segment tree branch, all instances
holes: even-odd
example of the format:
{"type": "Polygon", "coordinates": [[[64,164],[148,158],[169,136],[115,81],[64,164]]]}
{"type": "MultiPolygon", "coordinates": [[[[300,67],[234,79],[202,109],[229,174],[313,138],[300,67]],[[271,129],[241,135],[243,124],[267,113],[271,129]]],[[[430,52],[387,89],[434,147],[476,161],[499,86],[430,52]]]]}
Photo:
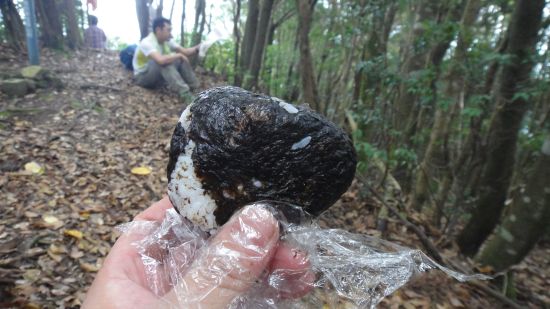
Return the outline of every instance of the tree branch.
{"type": "MultiPolygon", "coordinates": [[[[383,197],[370,186],[364,176],[355,174],[356,176],[368,189],[374,196],[378,200],[404,225],[412,230],[419,238],[422,244],[430,256],[439,263],[444,266],[450,266],[464,273],[468,272],[459,265],[447,259],[443,259],[438,250],[421,229],[411,222],[405,217],[394,207],[388,204],[383,197]]],[[[515,309],[524,308],[501,293],[477,281],[468,281],[467,283],[476,288],[477,288],[505,304],[515,309]]]]}

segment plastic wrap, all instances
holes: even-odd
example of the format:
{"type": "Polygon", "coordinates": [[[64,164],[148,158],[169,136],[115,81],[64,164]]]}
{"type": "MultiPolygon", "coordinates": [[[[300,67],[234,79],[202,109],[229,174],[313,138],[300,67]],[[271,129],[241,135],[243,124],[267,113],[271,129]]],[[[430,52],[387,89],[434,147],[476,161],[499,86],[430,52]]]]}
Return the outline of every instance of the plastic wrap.
{"type": "MultiPolygon", "coordinates": [[[[251,213],[252,220],[231,225],[230,237],[225,244],[215,246],[211,244],[217,231],[211,231],[212,237],[182,217],[173,209],[168,210],[162,222],[137,221],[128,223],[119,228],[125,233],[138,233],[144,237],[134,243],[143,261],[150,290],[175,308],[201,307],[202,302],[206,297],[218,299],[227,296],[217,290],[213,296],[215,288],[223,285],[222,291],[239,291],[231,300],[226,308],[374,308],[382,299],[402,286],[417,274],[432,269],[438,269],[460,281],[489,278],[483,275],[464,275],[439,265],[420,251],[404,247],[369,236],[350,233],[343,230],[320,228],[313,219],[298,207],[279,202],[258,202],[243,210],[251,213]],[[243,273],[242,260],[238,260],[238,252],[245,250],[250,259],[265,259],[270,246],[287,247],[302,267],[268,269],[256,274],[243,273]],[[257,240],[239,244],[240,239],[254,239],[256,233],[266,225],[261,216],[266,211],[274,215],[270,218],[278,221],[279,229],[276,242],[258,246],[257,240]],[[198,262],[202,270],[200,274],[190,274],[195,267],[198,262]],[[241,278],[234,282],[226,278],[241,278]],[[254,219],[261,224],[254,227],[254,219]],[[206,278],[209,282],[200,282],[206,278]],[[244,278],[251,278],[248,283],[244,278]]],[[[204,308],[212,307],[207,304],[202,304],[204,308]]]]}

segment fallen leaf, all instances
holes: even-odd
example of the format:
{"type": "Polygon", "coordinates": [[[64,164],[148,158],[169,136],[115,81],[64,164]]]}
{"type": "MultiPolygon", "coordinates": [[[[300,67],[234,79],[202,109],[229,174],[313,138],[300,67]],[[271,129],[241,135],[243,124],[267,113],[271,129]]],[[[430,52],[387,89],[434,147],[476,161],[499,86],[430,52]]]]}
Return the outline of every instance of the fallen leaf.
{"type": "Polygon", "coordinates": [[[29,211],[25,211],[25,213],[24,213],[27,218],[35,218],[39,216],[40,215],[34,212],[29,211]]]}
{"type": "Polygon", "coordinates": [[[52,215],[43,215],[42,218],[44,222],[45,226],[46,226],[53,229],[57,229],[63,226],[64,223],[59,219],[56,217],[52,215]]]}
{"type": "Polygon", "coordinates": [[[26,309],[40,309],[41,307],[40,305],[33,303],[29,303],[25,304],[23,308],[26,309]]]}
{"type": "Polygon", "coordinates": [[[86,210],[82,211],[80,211],[79,214],[81,219],[86,220],[90,217],[90,212],[86,210]]]}
{"type": "Polygon", "coordinates": [[[41,272],[39,269],[29,269],[25,271],[23,275],[23,278],[29,282],[34,282],[40,278],[41,272]]]}
{"type": "Polygon", "coordinates": [[[131,173],[137,175],[147,175],[151,173],[152,171],[151,167],[141,166],[139,167],[132,168],[131,173]]]}
{"type": "Polygon", "coordinates": [[[95,265],[88,263],[84,262],[80,262],[80,266],[84,271],[91,272],[97,272],[99,269],[99,267],[95,265]]]}
{"type": "Polygon", "coordinates": [[[69,254],[71,258],[75,259],[76,260],[84,256],[84,253],[76,248],[74,246],[71,250],[70,254],[69,254]]]}
{"type": "Polygon", "coordinates": [[[44,173],[44,168],[37,163],[33,161],[30,162],[25,164],[24,167],[25,171],[31,172],[33,174],[37,174],[39,175],[44,173]]]}
{"type": "Polygon", "coordinates": [[[482,273],[486,274],[491,273],[494,271],[493,267],[489,265],[486,266],[478,267],[477,270],[482,273]]]}
{"type": "Polygon", "coordinates": [[[83,233],[80,231],[71,229],[69,230],[64,230],[64,235],[72,237],[78,239],[82,239],[83,237],[83,233]]]}
{"type": "Polygon", "coordinates": [[[457,298],[455,297],[451,297],[450,300],[451,303],[454,307],[459,308],[464,308],[464,304],[457,298]]]}

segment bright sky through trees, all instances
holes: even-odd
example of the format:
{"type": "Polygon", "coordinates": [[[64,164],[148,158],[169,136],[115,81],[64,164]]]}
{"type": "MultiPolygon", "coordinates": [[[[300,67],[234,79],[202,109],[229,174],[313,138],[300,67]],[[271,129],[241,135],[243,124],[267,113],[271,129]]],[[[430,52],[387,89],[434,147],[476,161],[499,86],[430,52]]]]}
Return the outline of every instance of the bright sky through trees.
{"type": "MultiPolygon", "coordinates": [[[[88,11],[90,15],[94,15],[99,18],[98,26],[104,30],[109,40],[122,43],[130,44],[138,42],[140,35],[136,12],[135,0],[115,0],[117,1],[98,0],[97,8],[93,11],[90,4],[88,11]]],[[[232,24],[232,16],[223,16],[224,12],[223,5],[229,5],[227,1],[216,1],[215,5],[207,4],[207,17],[212,11],[212,32],[209,36],[207,27],[204,32],[208,40],[216,39],[221,37],[225,38],[229,38],[231,34],[232,24]]],[[[175,0],[172,20],[173,28],[172,33],[174,38],[180,37],[180,26],[183,0],[175,0]]],[[[190,33],[193,27],[195,8],[195,1],[187,0],[186,4],[185,31],[190,33]]],[[[172,3],[172,1],[167,0],[163,2],[163,16],[169,19],[172,3]]],[[[155,5],[160,1],[156,0],[152,3],[155,5]]]]}

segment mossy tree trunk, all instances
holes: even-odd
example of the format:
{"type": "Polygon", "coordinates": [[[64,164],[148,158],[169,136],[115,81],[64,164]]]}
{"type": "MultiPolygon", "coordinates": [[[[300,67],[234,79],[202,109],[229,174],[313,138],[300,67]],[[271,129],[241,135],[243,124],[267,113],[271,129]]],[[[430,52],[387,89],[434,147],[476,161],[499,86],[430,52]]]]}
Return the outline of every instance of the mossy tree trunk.
{"type": "Polygon", "coordinates": [[[256,88],[262,63],[262,60],[266,44],[266,40],[274,2],[274,0],[264,0],[262,2],[259,19],[258,28],[256,31],[255,43],[252,51],[251,60],[249,65],[249,69],[251,76],[250,80],[247,83],[247,88],[250,89],[256,88]]]}
{"type": "Polygon", "coordinates": [[[319,111],[319,99],[317,86],[315,76],[309,41],[309,33],[311,25],[314,8],[316,1],[314,0],[296,0],[296,4],[299,12],[298,21],[299,50],[300,58],[300,72],[302,88],[302,98],[304,102],[309,104],[315,110],[319,111]]]}
{"type": "Polygon", "coordinates": [[[497,272],[505,270],[511,266],[522,261],[539,239],[544,234],[550,219],[550,134],[546,139],[539,156],[524,190],[517,193],[513,200],[508,212],[501,225],[497,227],[493,235],[487,240],[479,253],[476,257],[476,261],[482,265],[490,266],[497,272]]]}
{"type": "Polygon", "coordinates": [[[63,5],[63,14],[65,15],[67,38],[67,44],[70,49],[75,49],[81,46],[82,42],[82,38],[79,30],[78,21],[76,10],[76,2],[73,0],[64,0],[63,5]]]}
{"type": "Polygon", "coordinates": [[[495,107],[490,124],[487,141],[487,162],[481,177],[479,187],[480,193],[478,202],[469,221],[457,239],[461,252],[467,255],[474,255],[497,224],[503,209],[514,166],[518,133],[524,115],[528,108],[528,102],[524,96],[516,96],[521,90],[522,85],[528,81],[533,64],[532,56],[538,39],[538,32],[541,26],[542,12],[545,4],[545,0],[517,0],[508,31],[508,43],[505,53],[510,56],[510,61],[502,65],[496,80],[495,107]]]}
{"type": "Polygon", "coordinates": [[[10,45],[20,51],[25,49],[26,44],[25,43],[26,38],[25,35],[25,29],[21,18],[12,0],[0,0],[0,10],[2,14],[2,19],[10,45]]]}
{"type": "Polygon", "coordinates": [[[195,6],[195,18],[192,36],[191,41],[191,46],[194,46],[198,44],[202,41],[202,37],[206,20],[206,15],[205,11],[206,5],[206,0],[197,0],[195,6]]]}

